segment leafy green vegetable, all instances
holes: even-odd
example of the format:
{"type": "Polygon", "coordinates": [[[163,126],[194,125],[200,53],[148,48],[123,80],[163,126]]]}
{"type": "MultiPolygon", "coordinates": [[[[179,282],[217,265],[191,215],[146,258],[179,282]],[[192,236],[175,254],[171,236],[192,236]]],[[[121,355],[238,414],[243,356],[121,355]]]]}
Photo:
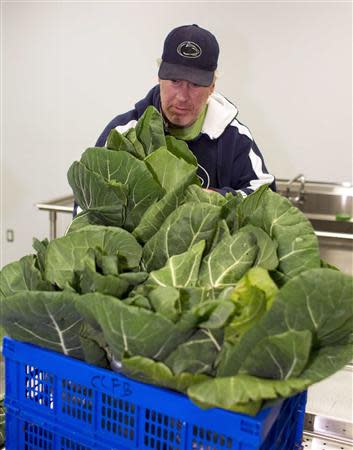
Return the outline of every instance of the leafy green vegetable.
{"type": "Polygon", "coordinates": [[[150,206],[142,217],[140,222],[137,227],[133,230],[132,234],[141,242],[146,243],[160,228],[168,216],[182,204],[184,200],[184,194],[189,185],[193,182],[194,176],[194,172],[190,171],[179,183],[167,192],[164,197],[157,202],[150,205],[150,206]]]}
{"type": "Polygon", "coordinates": [[[43,277],[40,271],[37,267],[37,258],[33,255],[28,255],[23,257],[18,261],[9,264],[4,267],[1,272],[0,283],[0,292],[1,296],[9,296],[18,292],[30,290],[52,290],[50,283],[43,279],[43,277]]]}
{"type": "Polygon", "coordinates": [[[160,147],[166,146],[166,141],[164,133],[164,129],[163,120],[157,109],[153,107],[148,107],[136,125],[136,136],[137,140],[142,144],[146,157],[160,147]]]}
{"type": "Polygon", "coordinates": [[[197,167],[186,162],[182,159],[180,159],[175,156],[165,147],[161,147],[156,150],[147,157],[145,158],[145,162],[151,172],[165,191],[168,192],[172,190],[185,178],[190,176],[194,176],[196,182],[196,171],[197,167]]]}
{"type": "Polygon", "coordinates": [[[266,269],[271,270],[275,269],[278,265],[277,248],[278,246],[276,242],[271,239],[267,233],[260,228],[256,227],[252,225],[247,225],[243,227],[242,226],[241,230],[251,232],[255,236],[257,245],[258,247],[258,251],[255,263],[256,266],[260,266],[266,269]]]}
{"type": "Polygon", "coordinates": [[[195,184],[191,184],[188,188],[185,194],[185,202],[196,203],[207,203],[212,204],[217,206],[221,206],[225,205],[227,201],[226,201],[225,197],[218,193],[219,192],[213,191],[207,192],[199,186],[195,184]]]}
{"type": "Polygon", "coordinates": [[[0,324],[4,327],[9,335],[16,339],[34,343],[34,344],[51,349],[76,358],[83,359],[83,354],[79,336],[79,332],[82,324],[82,317],[77,311],[75,307],[75,299],[81,296],[77,294],[69,291],[53,292],[29,291],[24,294],[20,292],[8,297],[2,299],[0,304],[1,310],[0,324]]]}
{"type": "Polygon", "coordinates": [[[94,317],[103,333],[106,340],[115,358],[120,361],[124,356],[140,355],[160,360],[184,339],[188,332],[190,333],[196,321],[191,315],[183,316],[179,322],[175,323],[163,315],[158,312],[153,312],[139,307],[128,305],[110,296],[105,296],[95,293],[83,295],[76,299],[76,307],[82,315],[90,320],[94,317]]]}
{"type": "Polygon", "coordinates": [[[0,324],[10,336],[79,358],[102,367],[116,366],[133,378],[184,392],[200,407],[217,407],[254,414],[267,402],[294,394],[329,376],[352,360],[353,278],[321,261],[317,237],[308,219],[285,198],[264,186],[245,198],[240,193],[223,195],[203,190],[196,175],[197,161],[185,142],[164,134],[163,120],[159,112],[150,106],[134,127],[122,134],[115,130],[110,131],[106,148],[89,148],[68,170],[68,180],[83,211],[74,219],[65,236],[49,242],[34,240],[35,253],[3,267],[0,278],[0,324]]]}
{"type": "MultiPolygon", "coordinates": [[[[264,367],[274,364],[273,370],[286,377],[288,371],[285,367],[292,367],[298,358],[302,360],[305,369],[307,361],[311,365],[315,360],[314,355],[319,355],[322,348],[335,346],[338,354],[341,347],[352,343],[351,332],[353,324],[352,294],[353,290],[353,281],[352,277],[330,269],[314,269],[304,272],[291,280],[279,290],[271,308],[263,318],[243,336],[238,345],[228,347],[224,354],[218,369],[218,376],[228,376],[243,372],[253,375],[258,375],[258,369],[247,362],[247,358],[252,358],[251,353],[261,354],[261,361],[264,367]],[[304,334],[292,334],[295,338],[291,340],[292,347],[284,346],[286,350],[285,359],[280,360],[274,356],[272,351],[274,339],[287,339],[284,334],[290,332],[306,333],[306,339],[311,340],[311,358],[299,351],[297,343],[304,334]]],[[[331,361],[326,361],[326,365],[322,366],[322,372],[316,374],[317,381],[331,375],[331,361]]],[[[351,354],[345,363],[350,362],[351,354]]]]}
{"type": "Polygon", "coordinates": [[[232,236],[230,236],[220,241],[210,254],[205,257],[202,263],[200,271],[200,284],[209,287],[219,288],[233,285],[253,266],[258,250],[255,237],[250,233],[242,231],[232,236]]]}
{"type": "Polygon", "coordinates": [[[56,239],[49,244],[46,257],[46,276],[49,281],[63,289],[73,285],[75,278],[75,272],[82,270],[87,266],[95,271],[95,256],[88,250],[98,248],[110,255],[114,255],[119,257],[119,262],[122,270],[134,269],[139,266],[142,250],[140,246],[132,235],[121,228],[91,225],[85,227],[80,231],[73,232],[63,237],[56,239]]]}
{"type": "Polygon", "coordinates": [[[184,372],[188,372],[196,374],[211,374],[213,370],[213,365],[221,346],[223,339],[223,332],[218,330],[216,331],[211,331],[207,329],[202,329],[195,332],[188,340],[188,341],[178,346],[178,347],[175,351],[171,353],[165,361],[166,365],[171,368],[173,374],[179,375],[184,372]]]}
{"type": "MultiPolygon", "coordinates": [[[[163,191],[143,162],[124,151],[107,150],[103,153],[101,148],[90,148],[84,152],[79,163],[74,163],[68,173],[69,181],[80,206],[85,209],[91,209],[105,206],[112,210],[114,205],[120,226],[124,225],[126,229],[131,230],[135,228],[148,207],[162,196],[163,191]],[[87,193],[86,188],[88,184],[92,187],[87,193]]],[[[107,224],[112,224],[110,219],[107,224]]]]}
{"type": "MultiPolygon", "coordinates": [[[[124,151],[128,152],[134,156],[139,159],[144,159],[145,154],[144,153],[142,145],[137,147],[125,136],[117,131],[118,130],[112,129],[108,136],[107,143],[107,149],[111,150],[124,151]]],[[[136,140],[136,133],[135,135],[135,142],[136,140]]],[[[130,134],[130,138],[132,137],[130,134]]]]}
{"type": "Polygon", "coordinates": [[[73,191],[78,204],[84,211],[89,210],[95,219],[99,219],[100,224],[122,226],[125,219],[125,210],[127,203],[128,188],[116,180],[106,181],[103,176],[90,170],[82,162],[74,162],[68,172],[68,179],[73,191]]]}
{"type": "Polygon", "coordinates": [[[166,144],[167,147],[170,152],[177,157],[183,159],[188,163],[196,167],[197,167],[197,160],[195,156],[191,151],[185,141],[179,140],[174,137],[170,135],[166,135],[168,136],[165,136],[166,144]]]}
{"type": "Polygon", "coordinates": [[[196,374],[185,372],[179,374],[175,374],[164,364],[160,362],[156,362],[150,359],[139,356],[128,358],[124,358],[122,362],[125,372],[132,377],[145,382],[177,390],[185,393],[188,387],[207,380],[207,376],[203,374],[196,374]]]}
{"type": "Polygon", "coordinates": [[[220,207],[204,203],[194,204],[191,209],[188,203],[179,207],[169,215],[159,230],[146,244],[143,249],[143,261],[148,271],[154,270],[164,266],[169,257],[183,253],[189,249],[195,244],[201,240],[210,241],[213,236],[217,222],[220,218],[221,211],[220,207]]]}
{"type": "Polygon", "coordinates": [[[151,283],[155,283],[162,286],[172,286],[181,288],[182,287],[196,286],[199,275],[199,271],[202,257],[205,247],[205,241],[200,241],[185,252],[181,254],[169,257],[166,266],[158,270],[151,272],[149,280],[151,283]]]}
{"type": "Polygon", "coordinates": [[[303,379],[275,380],[265,379],[261,379],[247,375],[239,375],[231,377],[213,378],[213,379],[192,385],[188,388],[187,392],[192,401],[202,408],[218,407],[237,412],[241,412],[249,414],[256,414],[260,407],[263,399],[273,399],[287,397],[291,396],[306,389],[310,385],[310,381],[303,379]]]}
{"type": "Polygon", "coordinates": [[[277,243],[278,247],[277,253],[279,260],[278,270],[284,274],[286,278],[290,278],[306,270],[320,267],[320,259],[318,241],[311,224],[301,211],[292,205],[289,200],[271,191],[267,191],[261,195],[261,207],[258,207],[252,215],[248,216],[246,221],[251,224],[262,228],[277,243]]]}

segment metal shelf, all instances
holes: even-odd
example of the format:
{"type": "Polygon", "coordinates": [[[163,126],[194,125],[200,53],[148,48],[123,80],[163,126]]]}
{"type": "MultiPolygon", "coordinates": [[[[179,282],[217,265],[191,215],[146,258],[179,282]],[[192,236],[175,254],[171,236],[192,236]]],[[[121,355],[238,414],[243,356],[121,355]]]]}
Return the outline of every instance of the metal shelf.
{"type": "Polygon", "coordinates": [[[352,444],[348,443],[343,443],[339,441],[335,440],[328,439],[325,437],[318,437],[314,435],[309,434],[305,432],[303,438],[302,446],[302,450],[352,450],[353,448],[352,444]]]}

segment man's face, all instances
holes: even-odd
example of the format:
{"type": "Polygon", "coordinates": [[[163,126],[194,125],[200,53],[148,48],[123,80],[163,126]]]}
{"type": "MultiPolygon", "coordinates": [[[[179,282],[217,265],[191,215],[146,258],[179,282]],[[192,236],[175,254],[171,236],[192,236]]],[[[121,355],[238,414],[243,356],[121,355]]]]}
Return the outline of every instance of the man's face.
{"type": "Polygon", "coordinates": [[[165,116],[170,123],[178,127],[188,127],[194,123],[205,106],[209,96],[214,91],[214,83],[207,87],[200,86],[184,80],[165,80],[159,79],[160,88],[161,102],[162,110],[165,116]]]}

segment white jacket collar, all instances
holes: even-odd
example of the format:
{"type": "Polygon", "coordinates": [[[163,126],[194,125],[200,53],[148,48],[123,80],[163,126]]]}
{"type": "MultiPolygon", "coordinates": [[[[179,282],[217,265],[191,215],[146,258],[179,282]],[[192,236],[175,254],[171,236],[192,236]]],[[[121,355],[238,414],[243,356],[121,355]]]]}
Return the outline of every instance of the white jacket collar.
{"type": "Polygon", "coordinates": [[[211,139],[215,139],[219,137],[223,132],[226,127],[231,123],[236,116],[238,112],[237,108],[221,94],[215,92],[208,98],[208,107],[205,119],[203,125],[202,129],[202,133],[207,134],[211,139]]]}

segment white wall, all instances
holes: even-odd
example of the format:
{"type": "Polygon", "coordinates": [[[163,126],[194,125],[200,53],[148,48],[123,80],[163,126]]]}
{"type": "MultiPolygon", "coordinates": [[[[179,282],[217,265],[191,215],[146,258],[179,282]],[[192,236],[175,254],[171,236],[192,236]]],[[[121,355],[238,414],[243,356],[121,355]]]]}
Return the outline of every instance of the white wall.
{"type": "Polygon", "coordinates": [[[71,190],[65,177],[69,166],[89,146],[93,145],[98,135],[109,120],[118,113],[126,111],[149,90],[156,81],[156,59],[160,56],[164,37],[171,28],[185,23],[196,23],[215,32],[221,46],[219,90],[235,103],[240,111],[239,120],[249,126],[266,159],[268,167],[278,178],[288,178],[302,171],[310,179],[336,182],[352,181],[352,7],[350,2],[114,2],[24,2],[9,1],[1,4],[2,96],[1,152],[1,266],[30,252],[32,237],[45,238],[49,232],[48,213],[36,210],[35,203],[69,194],[71,190]],[[6,229],[14,229],[16,240],[12,243],[5,242],[6,229]]]}

